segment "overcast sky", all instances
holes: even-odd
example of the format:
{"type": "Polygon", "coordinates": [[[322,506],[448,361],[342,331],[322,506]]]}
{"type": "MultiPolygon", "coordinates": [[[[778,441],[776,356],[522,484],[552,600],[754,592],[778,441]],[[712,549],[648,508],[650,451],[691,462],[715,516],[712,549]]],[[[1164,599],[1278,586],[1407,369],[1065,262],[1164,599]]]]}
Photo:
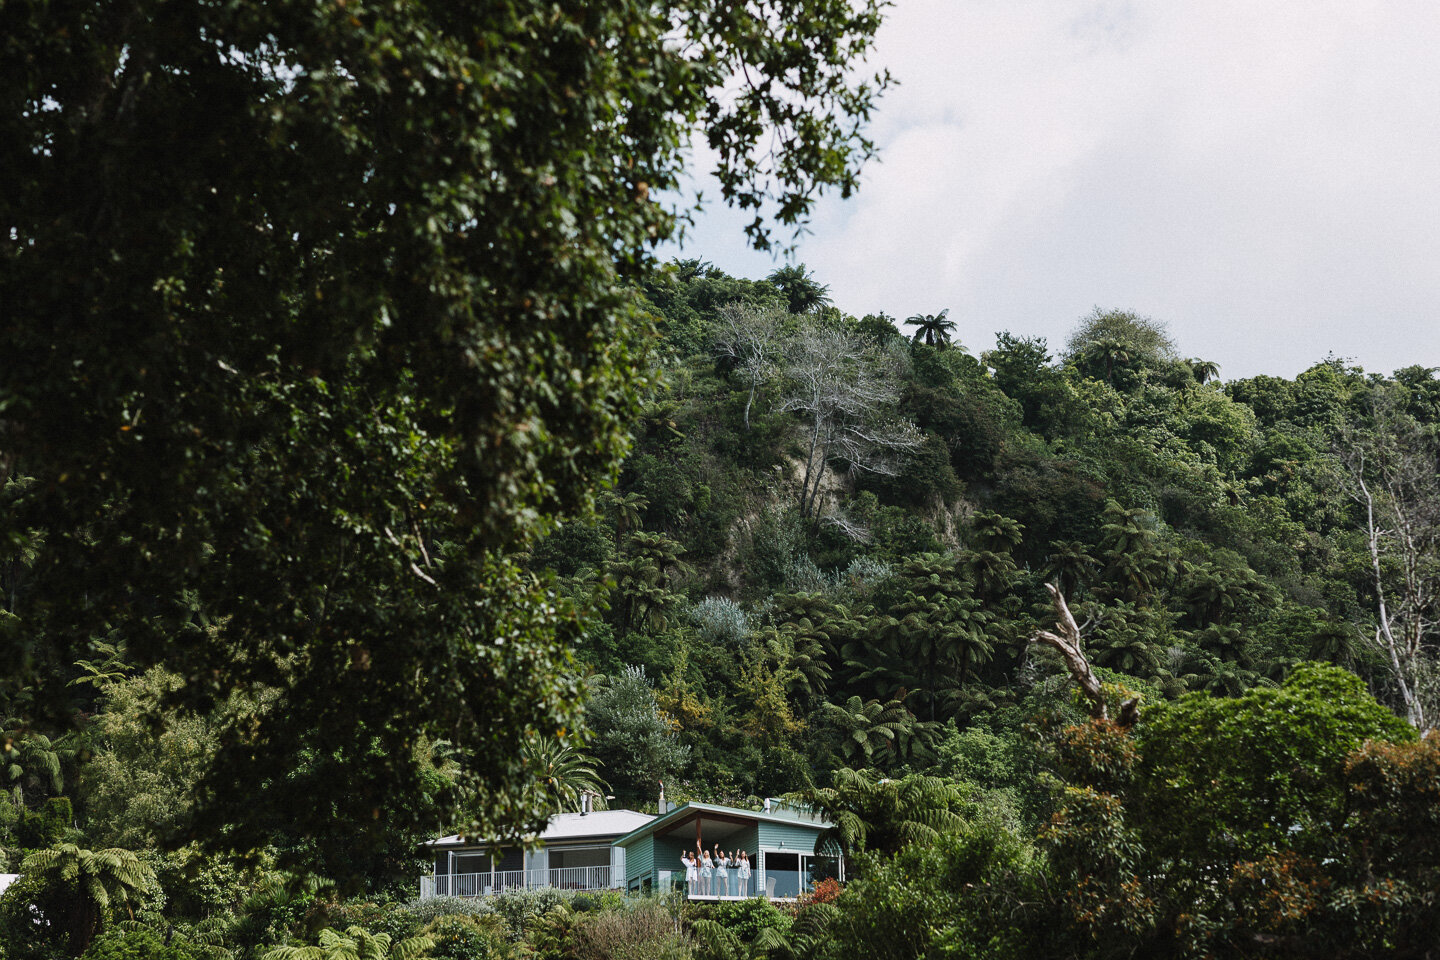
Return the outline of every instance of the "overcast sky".
{"type": "MultiPolygon", "coordinates": [[[[1059,0],[896,0],[871,63],[887,66],[902,84],[888,93],[870,130],[882,150],[856,198],[824,201],[796,253],[848,313],[886,312],[899,318],[949,308],[961,341],[975,352],[991,347],[996,330],[1046,337],[1055,348],[1093,307],[1127,309],[1167,322],[1183,354],[1217,361],[1224,379],[1267,373],[1290,377],[1331,353],[1381,373],[1412,364],[1440,367],[1440,4],[1430,0],[1212,0],[1084,3],[1059,0]]],[[[712,204],[682,251],[741,276],[764,277],[778,262],[746,249],[739,217],[712,204]]]]}

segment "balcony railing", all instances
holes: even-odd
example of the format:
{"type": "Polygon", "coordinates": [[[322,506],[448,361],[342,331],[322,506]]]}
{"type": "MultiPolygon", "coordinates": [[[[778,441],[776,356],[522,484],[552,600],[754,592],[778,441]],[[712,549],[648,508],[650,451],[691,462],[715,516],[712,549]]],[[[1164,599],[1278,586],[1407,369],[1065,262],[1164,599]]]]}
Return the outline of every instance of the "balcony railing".
{"type": "Polygon", "coordinates": [[[439,874],[421,878],[421,897],[443,896],[475,897],[495,894],[511,890],[545,887],[573,890],[602,890],[611,887],[611,869],[609,865],[596,866],[459,874],[439,874]]]}

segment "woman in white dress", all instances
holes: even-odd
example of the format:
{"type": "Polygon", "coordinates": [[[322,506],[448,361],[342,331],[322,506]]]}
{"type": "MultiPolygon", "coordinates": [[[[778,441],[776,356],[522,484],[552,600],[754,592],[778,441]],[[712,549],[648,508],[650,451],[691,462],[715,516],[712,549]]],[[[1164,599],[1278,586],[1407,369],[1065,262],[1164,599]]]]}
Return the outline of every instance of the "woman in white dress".
{"type": "Polygon", "coordinates": [[[708,852],[702,852],[701,867],[700,871],[701,881],[701,892],[702,896],[711,896],[713,888],[713,860],[708,852]]]}
{"type": "Polygon", "coordinates": [[[687,896],[693,896],[697,894],[698,890],[699,871],[697,861],[694,854],[682,853],[681,860],[686,869],[685,873],[687,896]]]}
{"type": "Polygon", "coordinates": [[[716,846],[715,851],[716,875],[719,882],[719,895],[728,897],[730,893],[729,884],[729,871],[730,861],[725,852],[716,846]]]}
{"type": "Polygon", "coordinates": [[[742,850],[739,854],[739,858],[737,870],[737,895],[742,898],[749,897],[748,889],[751,872],[750,864],[747,852],[742,850]]]}

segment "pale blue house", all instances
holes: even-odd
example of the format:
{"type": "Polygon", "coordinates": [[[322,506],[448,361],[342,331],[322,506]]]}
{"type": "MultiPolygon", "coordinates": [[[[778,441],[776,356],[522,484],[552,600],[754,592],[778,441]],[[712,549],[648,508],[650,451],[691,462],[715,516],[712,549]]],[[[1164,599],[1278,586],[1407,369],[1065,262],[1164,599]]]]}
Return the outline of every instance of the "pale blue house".
{"type": "Polygon", "coordinates": [[[690,802],[679,806],[614,841],[614,846],[623,851],[626,890],[633,892],[683,891],[692,899],[737,899],[733,870],[729,897],[718,895],[719,885],[706,897],[688,888],[681,853],[696,850],[697,843],[708,851],[717,846],[728,852],[743,850],[750,856],[753,874],[747,895],[783,900],[796,898],[824,878],[844,879],[844,862],[837,849],[823,839],[832,826],[809,810],[769,800],[761,811],[719,805],[690,802]]]}

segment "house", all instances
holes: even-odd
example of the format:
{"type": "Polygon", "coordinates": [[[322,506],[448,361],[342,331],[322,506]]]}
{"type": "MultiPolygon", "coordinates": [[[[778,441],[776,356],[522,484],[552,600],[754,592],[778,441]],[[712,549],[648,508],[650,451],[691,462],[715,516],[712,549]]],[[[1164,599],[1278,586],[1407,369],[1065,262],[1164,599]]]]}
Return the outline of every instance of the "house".
{"type": "Polygon", "coordinates": [[[458,835],[443,837],[427,843],[433,854],[434,875],[421,878],[420,896],[478,896],[513,889],[548,886],[574,890],[600,890],[621,886],[625,873],[623,849],[613,847],[613,841],[653,820],[653,815],[622,809],[557,814],[551,818],[545,830],[538,837],[539,849],[530,852],[517,845],[500,847],[458,835]]]}
{"type": "Polygon", "coordinates": [[[794,899],[824,878],[844,879],[844,859],[826,837],[832,826],[807,809],[770,800],[761,811],[718,805],[689,802],[653,819],[614,841],[614,846],[623,852],[624,889],[635,892],[682,890],[692,900],[738,899],[733,872],[728,895],[720,895],[719,883],[709,895],[702,895],[685,883],[686,871],[680,859],[683,851],[694,851],[699,843],[705,850],[746,851],[750,857],[753,875],[747,895],[779,900],[794,899]]]}
{"type": "Polygon", "coordinates": [[[779,900],[793,900],[824,878],[844,879],[844,861],[826,836],[832,825],[808,809],[768,799],[760,811],[692,802],[673,807],[662,800],[660,817],[627,809],[556,814],[538,838],[540,848],[530,852],[517,845],[498,846],[454,835],[428,842],[434,862],[433,875],[421,878],[421,897],[446,896],[476,897],[516,889],[548,887],[575,890],[620,889],[640,893],[677,891],[695,900],[741,899],[733,869],[730,887],[706,892],[690,888],[680,856],[700,843],[706,850],[747,851],[753,874],[746,895],[779,900]]]}

